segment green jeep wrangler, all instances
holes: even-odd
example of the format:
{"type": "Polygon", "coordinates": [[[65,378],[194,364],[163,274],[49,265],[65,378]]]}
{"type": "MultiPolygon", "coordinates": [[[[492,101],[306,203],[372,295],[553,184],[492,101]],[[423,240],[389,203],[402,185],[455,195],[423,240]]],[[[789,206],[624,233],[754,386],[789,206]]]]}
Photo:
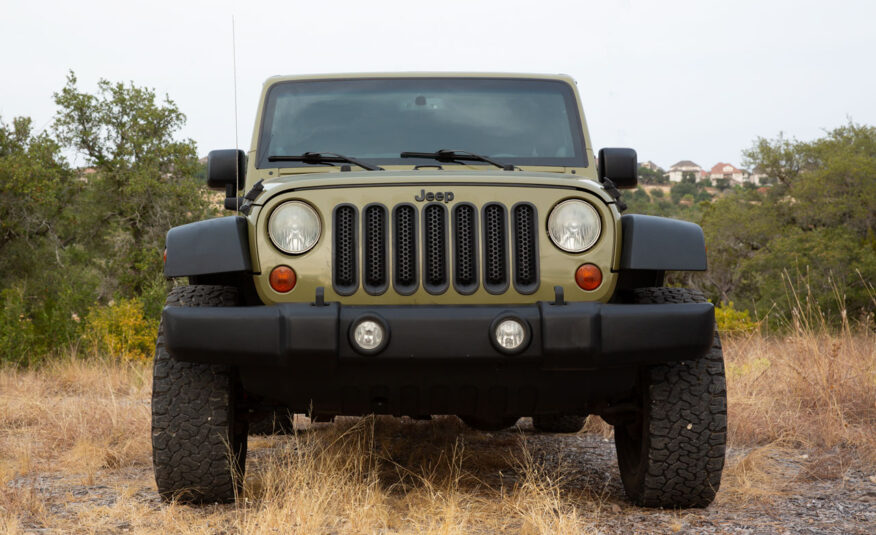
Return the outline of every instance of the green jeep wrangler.
{"type": "Polygon", "coordinates": [[[635,503],[648,506],[701,507],[712,502],[720,482],[726,442],[726,395],[722,351],[715,327],[713,307],[697,291],[663,286],[666,271],[707,269],[702,228],[688,222],[626,214],[618,189],[637,186],[637,157],[632,149],[605,148],[594,154],[574,80],[562,75],[408,73],[272,77],[264,84],[250,151],[218,150],[208,155],[208,186],[226,190],[225,207],[237,214],[172,228],[166,238],[165,276],[189,280],[170,291],[157,337],[152,405],[153,461],[158,490],[164,498],[195,502],[234,501],[244,473],[248,427],[252,415],[280,408],[319,419],[371,413],[426,418],[434,414],[454,414],[478,429],[501,429],[528,415],[541,432],[577,432],[588,414],[598,415],[613,426],[623,488],[635,503]]]}

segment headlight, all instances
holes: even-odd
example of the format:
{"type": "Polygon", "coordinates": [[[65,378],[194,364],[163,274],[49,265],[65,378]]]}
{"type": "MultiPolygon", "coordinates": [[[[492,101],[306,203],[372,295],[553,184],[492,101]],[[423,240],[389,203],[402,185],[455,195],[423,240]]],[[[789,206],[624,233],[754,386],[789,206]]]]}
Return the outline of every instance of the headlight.
{"type": "Polygon", "coordinates": [[[580,253],[591,247],[599,238],[601,231],[601,221],[598,213],[594,207],[588,203],[581,200],[573,199],[562,202],[553,209],[548,220],[548,230],[553,243],[559,248],[567,252],[580,253]]]}
{"type": "Polygon", "coordinates": [[[281,205],[273,211],[268,224],[268,233],[275,246],[286,253],[295,254],[300,254],[309,250],[315,245],[319,238],[321,230],[319,218],[314,210],[304,202],[292,201],[281,205]]]}

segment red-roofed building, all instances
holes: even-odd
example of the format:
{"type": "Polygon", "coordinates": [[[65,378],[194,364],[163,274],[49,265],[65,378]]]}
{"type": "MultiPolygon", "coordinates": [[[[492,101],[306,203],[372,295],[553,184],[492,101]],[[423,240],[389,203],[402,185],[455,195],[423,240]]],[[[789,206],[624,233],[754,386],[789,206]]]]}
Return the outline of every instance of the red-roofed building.
{"type": "Polygon", "coordinates": [[[737,168],[731,164],[720,162],[713,166],[708,175],[708,176],[713,182],[720,179],[726,179],[733,183],[741,184],[750,182],[750,173],[745,170],[737,168]]]}

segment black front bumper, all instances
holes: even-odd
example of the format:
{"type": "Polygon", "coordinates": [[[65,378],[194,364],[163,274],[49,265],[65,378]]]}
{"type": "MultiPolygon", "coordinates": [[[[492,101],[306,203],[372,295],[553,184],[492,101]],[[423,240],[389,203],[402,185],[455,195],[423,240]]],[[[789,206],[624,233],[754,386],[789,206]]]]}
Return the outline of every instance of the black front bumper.
{"type": "Polygon", "coordinates": [[[451,363],[463,368],[474,364],[515,363],[545,370],[587,370],[635,366],[701,358],[711,347],[714,330],[714,310],[709,303],[639,305],[588,303],[558,304],[540,302],[534,305],[512,306],[349,306],[331,303],[320,306],[305,303],[250,307],[165,307],[164,314],[166,350],[175,358],[184,361],[231,364],[240,367],[291,366],[320,369],[382,363],[398,367],[409,365],[451,363]],[[388,329],[388,343],[378,354],[364,354],[354,348],[349,335],[352,326],[364,316],[377,317],[388,329]],[[529,326],[530,336],[525,348],[514,354],[503,353],[494,346],[491,327],[497,318],[513,317],[529,326]]]}

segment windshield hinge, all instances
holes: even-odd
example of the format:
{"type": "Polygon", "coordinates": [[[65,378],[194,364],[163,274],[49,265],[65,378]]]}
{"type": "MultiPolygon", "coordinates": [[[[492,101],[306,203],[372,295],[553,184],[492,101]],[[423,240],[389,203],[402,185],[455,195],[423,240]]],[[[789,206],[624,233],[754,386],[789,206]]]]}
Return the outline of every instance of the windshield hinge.
{"type": "Polygon", "coordinates": [[[604,189],[609,195],[615,199],[616,205],[619,211],[622,212],[626,210],[627,206],[625,202],[621,199],[621,193],[613,182],[608,178],[606,177],[602,179],[604,189]]]}

